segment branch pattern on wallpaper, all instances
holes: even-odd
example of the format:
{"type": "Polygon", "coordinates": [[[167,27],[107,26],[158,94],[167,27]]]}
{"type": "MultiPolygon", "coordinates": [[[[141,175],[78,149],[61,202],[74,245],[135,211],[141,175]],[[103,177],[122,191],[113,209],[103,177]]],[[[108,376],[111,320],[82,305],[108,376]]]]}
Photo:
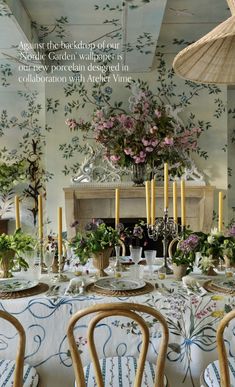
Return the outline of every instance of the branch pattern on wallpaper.
{"type": "MultiPolygon", "coordinates": [[[[40,116],[44,107],[38,101],[39,97],[36,92],[28,93],[18,92],[19,97],[26,107],[16,116],[12,117],[8,109],[3,109],[0,113],[0,137],[5,136],[10,128],[16,128],[19,132],[19,146],[14,149],[3,147],[0,151],[0,160],[8,162],[24,160],[27,167],[27,176],[29,184],[25,185],[23,193],[30,201],[29,209],[34,223],[36,222],[37,210],[37,203],[36,198],[39,193],[45,195],[45,184],[48,179],[53,179],[53,173],[46,170],[44,166],[45,144],[45,131],[56,133],[57,128],[42,124],[40,116]]],[[[226,109],[224,102],[220,97],[221,91],[216,85],[201,85],[188,81],[184,81],[183,92],[177,85],[177,79],[172,69],[167,64],[166,58],[162,52],[163,46],[158,46],[156,54],[156,89],[152,90],[162,104],[171,106],[173,110],[184,116],[185,127],[200,127],[205,131],[212,126],[211,121],[202,120],[192,112],[193,101],[200,99],[201,95],[205,94],[214,101],[214,110],[213,115],[217,120],[225,113],[226,109]]],[[[115,98],[114,91],[108,82],[100,82],[89,87],[84,83],[76,80],[80,73],[74,72],[74,81],[63,85],[64,98],[58,98],[53,95],[47,96],[46,109],[49,118],[57,115],[64,109],[64,119],[82,117],[83,109],[88,105],[98,108],[105,105],[109,106],[115,98]]],[[[131,10],[146,6],[152,1],[144,0],[138,2],[124,3],[111,6],[108,2],[102,6],[98,4],[94,5],[94,10],[98,13],[109,11],[111,16],[103,20],[103,25],[107,24],[113,27],[111,31],[96,37],[90,43],[99,41],[107,37],[114,42],[122,41],[121,20],[121,12],[126,5],[131,10]],[[111,17],[114,12],[120,16],[111,17]]],[[[61,171],[64,176],[75,176],[78,170],[83,162],[78,161],[78,153],[88,157],[90,149],[89,144],[81,139],[81,136],[71,133],[69,139],[59,145],[60,154],[65,163],[61,171]]],[[[67,16],[62,16],[55,20],[53,27],[41,25],[36,21],[31,25],[36,29],[39,38],[39,42],[44,43],[49,39],[53,42],[60,40],[67,41],[69,37],[68,28],[69,20],[67,16]]],[[[140,52],[144,55],[149,55],[155,50],[153,38],[149,32],[145,30],[131,43],[124,44],[122,49],[128,52],[140,52]]],[[[2,86],[6,88],[12,84],[14,75],[13,62],[18,63],[20,50],[15,58],[8,57],[9,63],[0,64],[0,81],[2,86]]],[[[3,0],[0,0],[0,17],[12,17],[11,13],[3,0]]],[[[176,37],[172,43],[181,46],[189,43],[176,37]]],[[[204,151],[200,150],[199,156],[206,158],[208,154],[204,151]]],[[[121,109],[126,107],[117,102],[115,108],[121,109]]],[[[229,109],[228,113],[234,117],[234,109],[229,109]]],[[[104,52],[111,53],[115,51],[111,47],[104,52]]],[[[223,144],[223,150],[227,152],[227,144],[223,144]]],[[[231,140],[235,140],[235,128],[231,140]]],[[[122,83],[123,91],[128,84],[122,83]]],[[[228,173],[232,174],[231,166],[228,173]]],[[[24,64],[30,64],[27,60],[24,64]]],[[[62,61],[56,61],[59,65],[62,61]]],[[[54,64],[50,60],[50,65],[54,64]]]]}

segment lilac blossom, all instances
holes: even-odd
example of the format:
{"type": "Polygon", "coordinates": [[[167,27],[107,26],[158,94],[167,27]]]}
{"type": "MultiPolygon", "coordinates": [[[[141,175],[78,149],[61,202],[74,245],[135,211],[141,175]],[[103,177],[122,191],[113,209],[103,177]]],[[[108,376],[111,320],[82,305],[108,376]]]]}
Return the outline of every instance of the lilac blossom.
{"type": "Polygon", "coordinates": [[[186,254],[191,252],[195,250],[195,249],[198,245],[200,239],[197,235],[193,234],[186,239],[182,241],[180,241],[179,246],[178,248],[184,253],[186,254]]]}

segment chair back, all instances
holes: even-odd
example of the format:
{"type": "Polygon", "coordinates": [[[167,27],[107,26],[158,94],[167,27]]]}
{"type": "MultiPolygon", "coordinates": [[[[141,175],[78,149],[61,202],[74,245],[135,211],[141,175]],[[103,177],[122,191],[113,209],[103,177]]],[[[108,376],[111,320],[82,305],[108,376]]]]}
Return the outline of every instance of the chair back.
{"type": "Polygon", "coordinates": [[[228,325],[231,320],[235,318],[235,309],[224,316],[222,320],[220,322],[218,326],[216,335],[218,354],[219,365],[220,371],[221,387],[231,387],[230,382],[229,371],[228,360],[225,345],[223,336],[225,327],[228,325]]]}
{"type": "Polygon", "coordinates": [[[7,312],[5,311],[0,310],[0,318],[7,320],[9,322],[15,327],[19,334],[19,342],[17,350],[16,359],[16,363],[14,377],[14,382],[13,387],[22,387],[23,385],[23,371],[24,365],[25,345],[26,341],[25,332],[23,327],[19,321],[13,316],[7,312]]]}
{"type": "Polygon", "coordinates": [[[75,313],[72,317],[69,322],[67,333],[68,341],[71,353],[75,374],[76,383],[78,387],[86,387],[85,378],[80,355],[76,343],[74,335],[74,328],[77,321],[83,317],[93,313],[96,313],[91,319],[88,325],[87,338],[90,355],[94,366],[96,381],[98,387],[104,387],[101,370],[97,353],[94,340],[94,330],[97,324],[103,319],[110,316],[122,316],[130,318],[138,324],[142,333],[142,343],[138,361],[134,387],[140,387],[141,385],[148,348],[150,335],[148,326],[145,320],[139,313],[145,313],[152,316],[160,323],[162,331],[162,336],[157,359],[156,370],[155,387],[164,387],[164,377],[165,361],[169,335],[168,327],[165,319],[161,313],[154,309],[145,305],[130,303],[120,303],[108,303],[93,305],[75,313]]]}

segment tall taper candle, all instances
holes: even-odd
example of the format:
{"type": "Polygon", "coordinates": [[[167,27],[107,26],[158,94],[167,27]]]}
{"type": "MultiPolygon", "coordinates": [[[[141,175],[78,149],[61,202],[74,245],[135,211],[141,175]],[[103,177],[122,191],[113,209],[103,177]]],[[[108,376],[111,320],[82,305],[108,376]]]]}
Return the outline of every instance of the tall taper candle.
{"type": "Polygon", "coordinates": [[[151,225],[153,225],[155,224],[156,210],[156,202],[155,198],[156,192],[156,188],[155,179],[152,179],[151,182],[151,225]]]}
{"type": "Polygon", "coordinates": [[[16,194],[15,199],[15,222],[16,230],[17,230],[21,227],[20,220],[20,215],[19,202],[19,198],[16,194]]]}
{"type": "Polygon", "coordinates": [[[181,225],[184,226],[186,225],[186,217],[185,210],[186,212],[185,207],[185,181],[183,178],[181,181],[181,225]]]}
{"type": "Polygon", "coordinates": [[[42,200],[42,196],[40,195],[38,195],[38,223],[39,239],[42,240],[43,238],[43,211],[42,200]]]}
{"type": "Polygon", "coordinates": [[[61,256],[62,256],[62,207],[59,207],[58,210],[58,255],[61,256]]]}
{"type": "Polygon", "coordinates": [[[164,163],[164,209],[167,209],[168,207],[168,163],[164,163]]]}
{"type": "Polygon", "coordinates": [[[151,216],[150,199],[150,181],[146,181],[145,183],[146,199],[146,211],[147,225],[150,225],[151,220],[151,216]]]}
{"type": "Polygon", "coordinates": [[[175,223],[178,223],[178,219],[177,202],[177,183],[175,180],[173,183],[173,218],[175,223]]]}
{"type": "Polygon", "coordinates": [[[223,194],[220,190],[219,195],[218,212],[218,231],[221,232],[222,232],[223,224],[223,194]]]}
{"type": "Polygon", "coordinates": [[[120,208],[120,193],[119,188],[116,188],[115,191],[115,227],[117,227],[117,226],[120,222],[119,218],[120,208]]]}

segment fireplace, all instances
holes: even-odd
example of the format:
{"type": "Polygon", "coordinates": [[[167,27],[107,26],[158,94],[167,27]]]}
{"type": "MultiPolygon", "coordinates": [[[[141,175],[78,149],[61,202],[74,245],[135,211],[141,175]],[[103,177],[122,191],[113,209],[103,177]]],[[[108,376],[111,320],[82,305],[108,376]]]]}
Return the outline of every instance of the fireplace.
{"type": "MultiPolygon", "coordinates": [[[[120,218],[128,219],[132,218],[137,219],[146,218],[145,191],[145,187],[134,187],[129,183],[102,183],[81,183],[70,187],[64,188],[65,200],[65,208],[67,232],[69,238],[75,235],[75,229],[70,225],[77,219],[82,227],[93,218],[110,219],[114,219],[115,207],[115,188],[120,187],[120,218]]],[[[211,228],[214,203],[214,187],[205,185],[194,185],[186,184],[186,220],[191,229],[195,231],[200,231],[209,232],[211,228]]],[[[157,186],[156,191],[156,217],[163,216],[163,186],[157,186]]],[[[169,183],[169,215],[172,216],[172,187],[169,183]]],[[[178,214],[180,217],[180,187],[178,187],[178,214]]]]}

